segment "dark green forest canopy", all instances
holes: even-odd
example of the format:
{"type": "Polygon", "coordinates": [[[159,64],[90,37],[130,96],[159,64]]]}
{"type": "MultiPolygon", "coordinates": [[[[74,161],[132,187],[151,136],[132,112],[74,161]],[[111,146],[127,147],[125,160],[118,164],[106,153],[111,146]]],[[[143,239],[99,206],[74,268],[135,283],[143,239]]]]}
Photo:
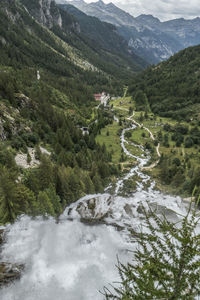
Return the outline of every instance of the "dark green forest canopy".
{"type": "Polygon", "coordinates": [[[179,120],[187,118],[189,119],[193,116],[199,114],[200,110],[200,46],[195,46],[184,50],[175,55],[165,62],[160,63],[159,65],[150,67],[134,79],[131,84],[130,89],[131,94],[135,96],[138,90],[142,90],[146,95],[153,112],[161,116],[172,117],[179,120]]]}
{"type": "Polygon", "coordinates": [[[0,148],[0,224],[14,221],[17,216],[24,213],[32,215],[47,214],[55,216],[59,215],[67,205],[84,195],[90,193],[102,192],[104,187],[108,182],[110,176],[117,175],[119,171],[117,166],[111,164],[111,153],[107,152],[104,145],[99,146],[94,139],[101,129],[112,121],[112,116],[100,110],[95,110],[94,119],[91,119],[93,108],[96,104],[93,97],[94,92],[106,91],[115,94],[122,93],[123,73],[114,68],[112,54],[110,62],[106,53],[101,57],[101,53],[89,47],[85,40],[81,40],[70,28],[73,17],[65,25],[65,32],[55,26],[51,31],[37,23],[27,12],[19,2],[13,1],[3,1],[0,10],[0,114],[1,119],[0,130],[1,135],[0,148]],[[21,152],[27,155],[27,163],[31,160],[28,148],[35,149],[35,155],[40,162],[39,166],[32,169],[25,170],[17,166],[14,158],[17,153],[21,152]],[[72,48],[83,63],[87,59],[94,65],[94,69],[80,67],[72,61],[65,46],[64,41],[72,48]],[[40,144],[48,148],[51,153],[50,157],[41,153],[40,144]],[[88,127],[89,134],[85,136],[79,128],[83,126],[88,127]],[[40,81],[36,76],[38,69],[40,73],[40,81]],[[60,43],[58,36],[64,39],[60,43]]]}

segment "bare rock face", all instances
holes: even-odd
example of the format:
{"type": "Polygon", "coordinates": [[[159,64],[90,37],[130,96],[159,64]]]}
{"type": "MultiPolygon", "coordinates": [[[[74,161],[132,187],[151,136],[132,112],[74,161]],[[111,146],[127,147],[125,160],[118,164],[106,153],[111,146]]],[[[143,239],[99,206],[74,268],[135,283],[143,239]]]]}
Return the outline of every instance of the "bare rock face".
{"type": "Polygon", "coordinates": [[[0,287],[1,287],[12,282],[13,281],[19,279],[24,268],[24,266],[20,264],[13,264],[6,262],[0,262],[0,287]]]}
{"type": "Polygon", "coordinates": [[[31,102],[30,98],[21,93],[17,93],[16,95],[15,93],[15,98],[19,106],[20,107],[22,108],[31,106],[31,102]]]}
{"type": "Polygon", "coordinates": [[[98,197],[95,197],[79,203],[76,209],[81,218],[81,221],[88,223],[97,224],[105,221],[105,219],[108,215],[110,211],[109,210],[109,206],[111,199],[112,201],[111,196],[108,196],[103,199],[101,199],[101,197],[96,196],[98,197]],[[104,202],[103,209],[100,204],[102,202],[101,201],[104,202]],[[107,207],[107,209],[104,208],[107,207]]]}
{"type": "Polygon", "coordinates": [[[0,140],[3,140],[1,141],[6,140],[6,133],[4,129],[2,120],[0,120],[0,140]]]}
{"type": "Polygon", "coordinates": [[[26,0],[26,7],[33,17],[41,24],[46,27],[51,28],[55,25],[62,27],[62,19],[58,8],[54,0],[29,0],[33,2],[29,4],[28,4],[26,0]]]}

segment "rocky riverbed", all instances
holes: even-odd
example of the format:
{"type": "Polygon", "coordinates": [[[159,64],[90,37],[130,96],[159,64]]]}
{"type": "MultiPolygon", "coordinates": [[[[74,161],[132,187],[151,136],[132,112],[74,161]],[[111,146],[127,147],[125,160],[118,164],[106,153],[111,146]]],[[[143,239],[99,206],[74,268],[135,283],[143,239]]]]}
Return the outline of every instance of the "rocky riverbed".
{"type": "MultiPolygon", "coordinates": [[[[0,259],[0,288],[11,283],[15,280],[20,279],[22,272],[24,269],[24,265],[22,264],[14,264],[7,262],[2,262],[0,259]]],[[[6,234],[4,229],[0,229],[0,250],[3,246],[3,242],[5,241],[5,236],[6,234]]],[[[1,259],[1,255],[0,257],[1,259]]]]}
{"type": "MultiPolygon", "coordinates": [[[[0,300],[57,300],[103,300],[104,296],[98,291],[102,291],[104,286],[120,280],[116,265],[118,256],[123,264],[131,261],[135,243],[132,242],[141,229],[146,230],[143,226],[144,219],[143,207],[155,210],[159,216],[164,213],[169,221],[177,221],[186,213],[188,202],[183,202],[180,197],[169,196],[155,190],[155,184],[150,177],[141,171],[147,162],[147,158],[134,156],[138,163],[124,177],[119,180],[113,190],[113,194],[106,193],[95,195],[88,195],[71,204],[60,217],[57,223],[54,218],[44,219],[40,216],[34,220],[27,216],[21,216],[14,224],[6,226],[6,238],[1,251],[2,266],[0,271],[4,279],[2,279],[3,284],[0,293],[0,300]],[[124,182],[134,176],[136,180],[136,189],[127,197],[123,197],[118,194],[124,186],[124,182]],[[16,281],[12,285],[14,279],[21,279],[16,281]]],[[[121,137],[122,148],[126,154],[132,157],[126,147],[125,130],[134,130],[134,126],[128,129],[123,130],[121,137]]],[[[5,232],[1,237],[4,241],[5,232]]]]}

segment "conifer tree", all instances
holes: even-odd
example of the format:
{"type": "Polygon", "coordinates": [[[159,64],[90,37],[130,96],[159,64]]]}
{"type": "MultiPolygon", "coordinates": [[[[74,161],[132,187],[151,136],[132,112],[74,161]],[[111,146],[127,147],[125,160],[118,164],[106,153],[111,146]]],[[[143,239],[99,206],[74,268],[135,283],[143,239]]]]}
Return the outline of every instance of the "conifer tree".
{"type": "Polygon", "coordinates": [[[17,185],[15,191],[15,206],[17,207],[16,214],[20,214],[19,215],[24,213],[29,214],[34,214],[35,212],[36,199],[34,193],[24,185],[20,183],[18,184],[17,185]]]}
{"type": "Polygon", "coordinates": [[[30,164],[31,162],[31,156],[29,152],[27,154],[27,164],[30,164]]]}
{"type": "Polygon", "coordinates": [[[200,237],[196,232],[197,227],[200,220],[195,214],[195,210],[192,211],[191,206],[186,216],[183,216],[180,222],[176,223],[169,223],[164,215],[162,217],[158,217],[155,212],[151,210],[147,213],[143,207],[146,222],[145,226],[146,230],[138,235],[136,239],[137,245],[136,249],[133,253],[133,262],[126,264],[118,263],[118,269],[122,284],[118,287],[114,287],[112,291],[107,288],[103,289],[106,299],[125,300],[154,300],[193,300],[200,296],[200,237]]]}
{"type": "Polygon", "coordinates": [[[54,171],[53,166],[51,162],[51,161],[47,155],[42,155],[41,159],[41,163],[39,167],[39,173],[40,187],[42,190],[49,187],[49,185],[54,183],[54,171]]]}
{"type": "Polygon", "coordinates": [[[40,209],[40,213],[44,216],[48,215],[55,216],[55,212],[53,206],[53,205],[46,192],[44,191],[40,191],[38,196],[38,200],[40,209]]]}
{"type": "Polygon", "coordinates": [[[60,197],[57,195],[55,189],[53,185],[49,185],[51,186],[46,190],[45,191],[50,200],[52,204],[56,215],[59,216],[57,215],[61,214],[62,210],[61,201],[60,197]]]}
{"type": "Polygon", "coordinates": [[[4,167],[0,169],[0,223],[14,222],[14,221],[16,217],[18,208],[16,207],[15,198],[16,189],[15,187],[15,183],[10,177],[8,170],[4,167]]]}

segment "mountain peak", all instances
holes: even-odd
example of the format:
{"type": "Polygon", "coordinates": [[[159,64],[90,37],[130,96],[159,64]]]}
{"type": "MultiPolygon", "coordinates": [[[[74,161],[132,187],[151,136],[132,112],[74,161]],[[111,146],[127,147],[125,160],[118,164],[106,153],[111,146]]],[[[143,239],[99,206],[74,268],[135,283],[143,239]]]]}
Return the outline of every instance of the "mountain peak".
{"type": "Polygon", "coordinates": [[[111,2],[106,5],[109,7],[117,8],[116,7],[116,5],[111,2]]]}
{"type": "Polygon", "coordinates": [[[152,15],[150,14],[143,14],[139,15],[137,18],[136,16],[136,20],[143,23],[144,25],[145,23],[150,25],[150,24],[154,25],[152,24],[156,24],[160,23],[160,20],[152,15]]]}
{"type": "Polygon", "coordinates": [[[97,2],[90,3],[92,4],[96,6],[102,7],[101,8],[106,6],[106,5],[102,0],[98,0],[97,2]]]}

